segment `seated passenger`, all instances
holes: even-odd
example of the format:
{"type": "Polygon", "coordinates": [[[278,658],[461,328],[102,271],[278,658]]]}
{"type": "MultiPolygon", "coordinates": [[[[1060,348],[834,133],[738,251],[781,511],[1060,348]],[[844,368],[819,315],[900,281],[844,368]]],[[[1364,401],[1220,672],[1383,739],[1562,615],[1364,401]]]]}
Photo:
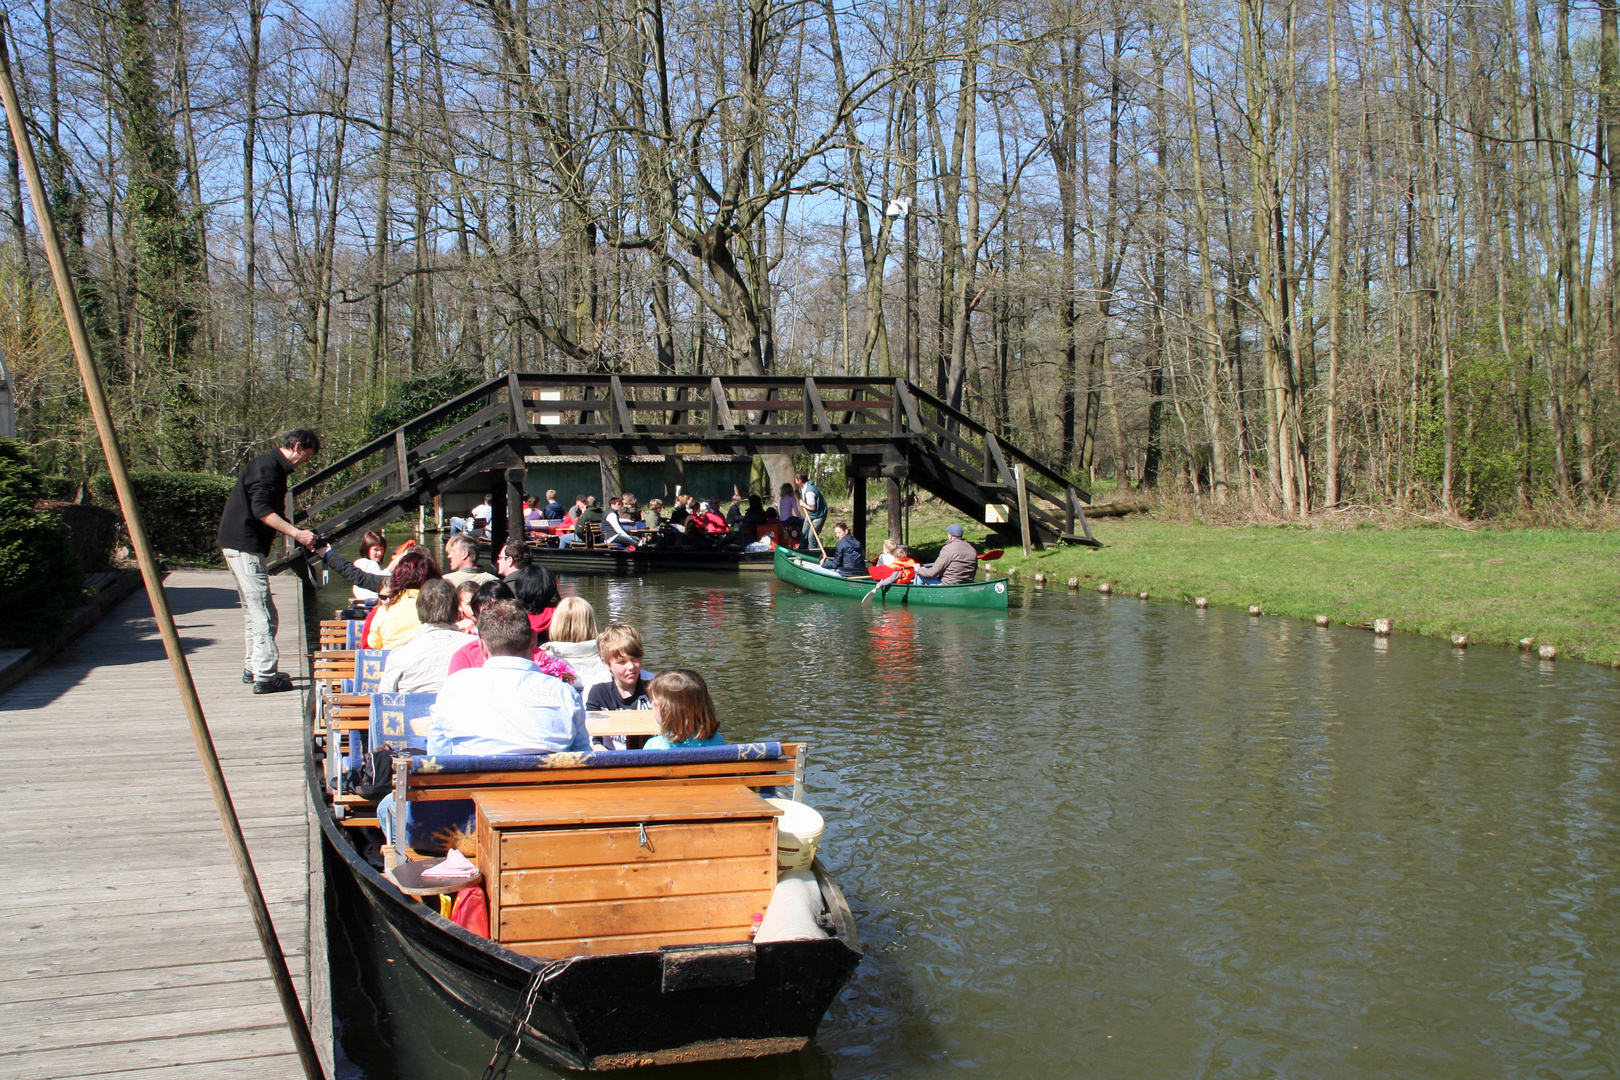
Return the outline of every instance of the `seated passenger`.
{"type": "Polygon", "coordinates": [[[612,677],[608,667],[600,657],[597,645],[598,629],[595,611],[589,602],[580,597],[572,596],[561,599],[548,628],[549,640],[540,646],[546,654],[567,664],[574,674],[576,688],[585,699],[596,685],[610,681],[612,677]]]}
{"type": "Polygon", "coordinates": [[[399,557],[390,576],[389,589],[391,595],[386,606],[371,622],[367,632],[366,647],[373,649],[393,649],[405,644],[413,637],[421,622],[417,607],[417,597],[422,584],[441,577],[437,564],[426,554],[418,550],[411,550],[399,557]]]}
{"type": "Polygon", "coordinates": [[[894,584],[910,584],[914,582],[919,564],[910,557],[908,548],[902,545],[896,545],[893,554],[893,562],[887,567],[894,584]]]}
{"type": "Polygon", "coordinates": [[[601,524],[604,517],[603,512],[597,507],[595,496],[586,496],[584,508],[575,520],[573,531],[559,535],[559,546],[564,548],[587,542],[592,537],[592,526],[601,524]]]}
{"type": "Polygon", "coordinates": [[[641,669],[644,653],[641,635],[636,628],[627,624],[615,623],[606,628],[595,640],[599,656],[612,677],[592,687],[585,699],[585,707],[590,711],[645,710],[652,708],[647,692],[650,681],[641,669]]]}
{"type": "Polygon", "coordinates": [[[627,530],[623,515],[624,497],[613,497],[609,503],[609,508],[601,521],[603,541],[608,545],[632,550],[636,550],[636,540],[627,530]]]}
{"type": "Polygon", "coordinates": [[[656,531],[662,527],[664,506],[661,499],[655,497],[649,501],[642,516],[642,523],[649,531],[656,531]]]}
{"type": "MultiPolygon", "coordinates": [[[[446,679],[430,712],[427,752],[432,755],[515,755],[589,750],[590,742],[578,693],[566,683],[539,670],[529,656],[535,648],[535,634],[521,605],[511,599],[491,600],[480,610],[478,643],[486,658],[481,666],[461,671],[446,679]]],[[[388,843],[393,843],[393,793],[388,793],[377,804],[378,821],[388,843]]]]}
{"type": "Polygon", "coordinates": [[[457,600],[458,608],[455,626],[458,631],[472,636],[476,636],[476,615],[477,609],[474,605],[474,599],[478,593],[482,583],[475,581],[463,581],[457,588],[457,600]]]}
{"type": "Polygon", "coordinates": [[[495,580],[495,576],[483,570],[478,564],[477,542],[467,534],[459,533],[451,536],[444,545],[446,570],[442,576],[454,586],[458,586],[467,581],[478,583],[495,580]]]}
{"type": "Polygon", "coordinates": [[[437,692],[448,674],[448,665],[453,653],[464,645],[477,643],[477,638],[460,631],[454,626],[458,604],[457,589],[444,579],[435,579],[424,583],[416,601],[421,625],[411,639],[388,653],[377,689],[379,693],[437,692]]]}
{"type": "Polygon", "coordinates": [[[748,509],[742,513],[738,524],[741,531],[750,539],[754,538],[754,530],[759,526],[764,524],[768,521],[761,499],[758,495],[750,494],[747,498],[748,509]]]}
{"type": "Polygon", "coordinates": [[[679,532],[684,532],[691,515],[689,504],[690,496],[683,494],[675,496],[673,508],[668,518],[669,523],[679,532]]]}
{"type": "Polygon", "coordinates": [[[692,748],[725,745],[725,740],[719,734],[716,710],[706,683],[700,674],[688,669],[673,669],[662,673],[649,684],[648,692],[654,717],[662,734],[650,738],[643,748],[648,750],[692,748]]]}
{"type": "Polygon", "coordinates": [[[554,522],[562,520],[564,513],[564,509],[558,501],[556,489],[548,489],[546,493],[546,502],[542,510],[546,522],[554,522]]]}
{"type": "MultiPolygon", "coordinates": [[[[513,573],[504,583],[508,590],[507,596],[516,599],[529,612],[531,624],[541,641],[547,640],[549,626],[559,599],[554,578],[546,568],[530,564],[513,573]]],[[[474,642],[458,650],[450,661],[449,672],[453,674],[467,667],[476,667],[482,664],[482,652],[474,642]]],[[[535,659],[552,673],[561,677],[568,671],[566,665],[558,666],[537,649],[535,659]]]]}
{"type": "Polygon", "coordinates": [[[699,502],[697,511],[692,514],[692,522],[702,532],[712,536],[720,536],[730,531],[730,527],[723,516],[719,513],[707,502],[699,502]]]}
{"type": "Polygon", "coordinates": [[[590,749],[578,692],[564,682],[539,670],[531,658],[538,642],[527,611],[517,601],[497,600],[486,604],[479,615],[479,644],[486,657],[482,667],[457,672],[444,681],[430,715],[429,754],[483,755],[541,754],[564,750],[583,751],[590,749]]]}
{"type": "MultiPolygon", "coordinates": [[[[385,572],[380,562],[386,552],[386,545],[382,534],[376,531],[367,531],[362,536],[360,544],[359,555],[353,564],[356,568],[371,574],[382,576],[385,572]]],[[[355,585],[351,588],[354,599],[376,601],[379,594],[374,590],[355,585]]]]}
{"type": "Polygon", "coordinates": [[[865,575],[867,571],[861,541],[854,536],[846,523],[840,522],[834,525],[834,533],[837,538],[837,542],[833,551],[822,559],[823,565],[845,577],[865,575]]]}
{"type": "Polygon", "coordinates": [[[778,507],[778,516],[781,521],[798,523],[802,522],[800,506],[791,483],[783,483],[780,488],[780,497],[778,507]]]}
{"type": "Polygon", "coordinates": [[[508,540],[496,555],[495,562],[497,572],[501,579],[509,582],[516,572],[532,563],[533,554],[523,539],[513,538],[508,540]]]}
{"type": "Polygon", "coordinates": [[[953,523],[947,527],[948,539],[933,563],[917,570],[917,582],[921,584],[963,584],[973,581],[977,573],[977,554],[973,547],[963,539],[963,526],[953,523]]]}

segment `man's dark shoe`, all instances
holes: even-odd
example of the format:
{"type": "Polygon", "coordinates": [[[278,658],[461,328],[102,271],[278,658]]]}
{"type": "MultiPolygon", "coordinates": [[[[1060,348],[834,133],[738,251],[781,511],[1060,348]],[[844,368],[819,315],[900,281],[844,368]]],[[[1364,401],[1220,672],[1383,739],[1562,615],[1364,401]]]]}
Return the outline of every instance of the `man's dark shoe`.
{"type": "Polygon", "coordinates": [[[278,672],[268,679],[255,681],[253,685],[253,693],[258,694],[265,694],[289,691],[294,688],[289,674],[278,672]]]}
{"type": "Polygon", "coordinates": [[[242,680],[243,684],[252,684],[254,681],[254,676],[252,670],[244,668],[242,676],[242,680]]]}

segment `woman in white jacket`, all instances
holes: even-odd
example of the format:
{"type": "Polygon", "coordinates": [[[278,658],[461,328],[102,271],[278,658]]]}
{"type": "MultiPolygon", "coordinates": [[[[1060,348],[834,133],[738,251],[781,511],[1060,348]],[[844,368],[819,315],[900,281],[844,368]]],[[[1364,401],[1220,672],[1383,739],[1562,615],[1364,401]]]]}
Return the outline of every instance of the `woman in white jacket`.
{"type": "Polygon", "coordinates": [[[570,665],[576,676],[575,686],[583,700],[592,685],[612,679],[611,673],[599,655],[596,643],[598,631],[594,607],[587,601],[575,595],[563,599],[558,605],[549,628],[549,640],[540,648],[570,665]]]}

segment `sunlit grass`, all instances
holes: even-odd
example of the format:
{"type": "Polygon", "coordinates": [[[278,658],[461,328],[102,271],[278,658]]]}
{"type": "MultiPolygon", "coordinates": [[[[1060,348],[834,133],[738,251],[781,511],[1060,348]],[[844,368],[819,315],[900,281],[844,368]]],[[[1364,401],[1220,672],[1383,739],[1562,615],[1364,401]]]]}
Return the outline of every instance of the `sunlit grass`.
{"type": "Polygon", "coordinates": [[[1529,636],[1557,646],[1561,654],[1609,664],[1620,664],[1620,533],[1546,528],[1320,528],[1208,525],[1129,517],[1099,522],[1093,528],[1105,549],[1059,548],[1035,553],[1028,561],[1014,548],[1000,564],[1030,573],[1039,570],[1060,581],[1079,575],[1089,586],[1108,580],[1117,593],[1146,591],[1157,598],[1189,600],[1202,595],[1213,605],[1244,608],[1258,603],[1265,612],[1306,618],[1326,614],[1336,623],[1364,625],[1376,618],[1391,618],[1397,631],[1436,636],[1465,633],[1476,642],[1511,644],[1529,636]]]}

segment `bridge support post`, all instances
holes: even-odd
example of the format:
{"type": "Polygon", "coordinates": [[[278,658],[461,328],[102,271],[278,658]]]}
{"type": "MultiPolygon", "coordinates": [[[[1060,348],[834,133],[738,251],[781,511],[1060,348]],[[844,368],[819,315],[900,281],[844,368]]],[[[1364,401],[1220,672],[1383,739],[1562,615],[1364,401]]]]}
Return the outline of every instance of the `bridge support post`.
{"type": "Polygon", "coordinates": [[[852,498],[852,529],[855,536],[864,544],[866,535],[868,511],[867,500],[867,479],[863,476],[849,476],[848,480],[852,498]]]}
{"type": "Polygon", "coordinates": [[[605,450],[599,457],[599,467],[601,488],[600,507],[605,514],[610,499],[622,492],[621,466],[618,454],[605,450]]]}
{"type": "Polygon", "coordinates": [[[509,517],[507,487],[503,484],[490,484],[493,489],[490,493],[491,519],[490,524],[491,556],[492,560],[504,546],[509,536],[509,517]]]}
{"type": "Polygon", "coordinates": [[[886,479],[887,493],[887,516],[888,534],[898,542],[903,535],[904,523],[903,486],[900,480],[891,476],[886,479]]]}
{"type": "Polygon", "coordinates": [[[508,468],[505,472],[507,508],[508,537],[526,537],[523,501],[526,469],[520,467],[508,468]]]}

